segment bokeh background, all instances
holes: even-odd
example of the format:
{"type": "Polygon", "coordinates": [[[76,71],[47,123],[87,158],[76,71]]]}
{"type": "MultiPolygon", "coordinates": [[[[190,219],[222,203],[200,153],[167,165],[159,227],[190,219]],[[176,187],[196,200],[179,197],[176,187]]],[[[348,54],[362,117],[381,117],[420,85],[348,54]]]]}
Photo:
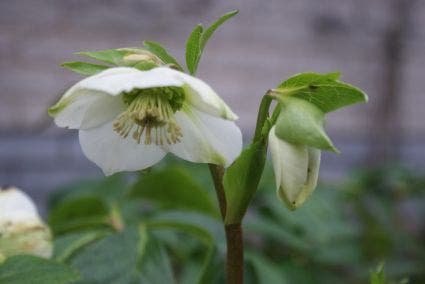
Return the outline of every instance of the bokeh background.
{"type": "MultiPolygon", "coordinates": [[[[198,22],[208,24],[229,10],[239,9],[241,13],[218,30],[207,46],[200,64],[198,76],[210,84],[240,117],[239,123],[247,142],[252,134],[258,105],[263,93],[295,73],[307,71],[328,72],[340,70],[343,80],[361,88],[369,95],[369,103],[355,106],[330,114],[327,119],[327,131],[343,154],[339,155],[324,153],[320,176],[322,185],[305,207],[292,214],[277,201],[273,192],[275,184],[269,167],[265,174],[260,191],[247,220],[249,273],[263,275],[263,280],[251,283],[284,283],[265,276],[285,274],[288,283],[364,283],[369,270],[381,260],[386,260],[390,276],[398,280],[411,276],[412,283],[424,283],[425,251],[424,247],[425,181],[425,0],[244,0],[237,1],[215,0],[89,0],[1,0],[0,5],[0,185],[14,185],[22,188],[34,198],[56,234],[60,235],[69,215],[59,215],[61,195],[71,188],[103,195],[102,189],[115,186],[128,187],[128,179],[118,176],[104,181],[100,170],[83,156],[79,145],[77,132],[56,127],[47,114],[47,108],[55,102],[63,91],[82,78],[58,66],[63,62],[79,59],[73,52],[115,48],[141,45],[142,40],[155,40],[165,45],[173,55],[183,62],[186,37],[198,22]],[[97,181],[76,185],[78,180],[95,179],[97,181]],[[74,185],[63,187],[72,181],[74,185]]],[[[198,184],[208,183],[208,172],[203,168],[185,164],[187,173],[183,175],[173,167],[168,170],[165,162],[156,174],[187,179],[195,172],[198,184]]],[[[147,199],[159,198],[155,194],[136,187],[135,194],[147,199]]]]}
{"type": "Polygon", "coordinates": [[[259,101],[264,92],[294,73],[306,71],[327,72],[337,70],[342,72],[344,80],[360,87],[369,95],[370,101],[367,105],[358,105],[329,115],[327,129],[337,145],[342,151],[343,155],[324,154],[322,178],[337,179],[347,174],[350,169],[397,161],[424,172],[425,166],[425,97],[423,93],[425,89],[425,0],[324,0],[272,1],[250,0],[241,1],[155,0],[93,1],[2,0],[0,6],[0,183],[13,184],[35,192],[38,200],[44,200],[44,194],[62,183],[78,178],[100,174],[99,169],[84,158],[78,144],[76,132],[55,127],[46,112],[47,107],[57,100],[60,93],[81,77],[61,68],[60,62],[78,59],[73,52],[132,46],[139,46],[144,39],[156,40],[167,46],[173,55],[183,61],[185,40],[195,24],[201,21],[207,25],[224,12],[237,8],[241,13],[217,32],[207,48],[199,68],[199,76],[210,84],[240,116],[239,124],[247,138],[251,134],[259,101]]]}

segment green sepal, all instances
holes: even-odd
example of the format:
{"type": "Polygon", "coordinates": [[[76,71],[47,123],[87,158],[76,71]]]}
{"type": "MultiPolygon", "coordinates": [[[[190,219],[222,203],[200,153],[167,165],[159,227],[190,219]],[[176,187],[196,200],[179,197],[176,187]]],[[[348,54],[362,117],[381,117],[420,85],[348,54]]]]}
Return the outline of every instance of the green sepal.
{"type": "Polygon", "coordinates": [[[241,154],[227,170],[224,176],[223,181],[227,203],[225,220],[225,224],[236,224],[241,222],[250,202],[258,187],[265,164],[267,153],[267,146],[265,140],[260,140],[250,145],[250,146],[243,150],[241,154]]]}
{"type": "Polygon", "coordinates": [[[113,65],[121,65],[123,57],[128,54],[128,49],[127,51],[124,47],[123,49],[117,49],[101,50],[97,51],[79,52],[78,52],[74,54],[85,56],[89,58],[113,65]]]}
{"type": "Polygon", "coordinates": [[[187,40],[186,45],[186,64],[190,74],[192,75],[196,73],[197,68],[201,54],[201,39],[203,31],[203,26],[200,24],[198,24],[191,33],[187,40]]]}
{"type": "Polygon", "coordinates": [[[172,65],[181,71],[183,70],[183,69],[176,59],[171,55],[169,53],[160,43],[152,41],[143,41],[143,44],[146,49],[154,54],[159,58],[166,64],[168,64],[172,65]]]}
{"type": "Polygon", "coordinates": [[[111,68],[108,66],[95,64],[86,62],[75,61],[73,62],[66,62],[61,64],[61,66],[74,72],[83,75],[89,76],[94,75],[100,72],[109,68],[111,68]]]}
{"type": "Polygon", "coordinates": [[[315,105],[325,113],[353,104],[368,101],[367,95],[361,90],[353,86],[338,80],[340,76],[340,72],[335,72],[323,74],[309,72],[307,73],[302,73],[294,76],[281,83],[275,91],[279,94],[280,97],[288,97],[288,96],[300,98],[309,102],[315,105]]]}
{"type": "Polygon", "coordinates": [[[133,66],[132,67],[142,71],[145,71],[150,70],[158,66],[154,63],[149,61],[141,61],[139,62],[133,66]]]}
{"type": "Polygon", "coordinates": [[[282,109],[275,125],[275,133],[277,137],[290,143],[295,144],[307,145],[311,147],[334,152],[339,153],[328,136],[326,134],[323,127],[324,121],[324,113],[315,105],[304,100],[294,97],[287,97],[281,100],[281,105],[282,109]]]}

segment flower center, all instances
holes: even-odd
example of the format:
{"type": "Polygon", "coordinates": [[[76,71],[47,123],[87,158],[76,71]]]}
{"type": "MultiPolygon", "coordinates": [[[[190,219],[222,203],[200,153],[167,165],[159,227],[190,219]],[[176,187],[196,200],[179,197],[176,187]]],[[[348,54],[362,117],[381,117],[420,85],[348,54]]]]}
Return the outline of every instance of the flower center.
{"type": "Polygon", "coordinates": [[[126,110],[118,116],[113,125],[114,131],[118,133],[121,137],[126,138],[131,132],[133,137],[139,145],[143,141],[144,144],[149,145],[155,143],[156,145],[173,144],[180,142],[180,138],[183,136],[180,127],[176,122],[174,118],[174,113],[181,108],[184,99],[184,95],[180,88],[156,88],[137,90],[123,94],[124,101],[128,106],[126,110]],[[144,133],[144,139],[141,138],[144,133]]]}

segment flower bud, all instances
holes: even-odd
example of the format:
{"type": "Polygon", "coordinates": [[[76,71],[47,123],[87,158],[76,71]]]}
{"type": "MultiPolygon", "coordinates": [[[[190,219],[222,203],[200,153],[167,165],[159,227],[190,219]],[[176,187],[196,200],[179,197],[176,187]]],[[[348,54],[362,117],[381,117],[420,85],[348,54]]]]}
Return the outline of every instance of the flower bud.
{"type": "Polygon", "coordinates": [[[162,66],[166,64],[161,60],[161,59],[151,52],[143,49],[131,48],[123,48],[118,50],[128,52],[122,57],[122,62],[124,66],[134,66],[141,63],[150,64],[157,66],[162,66]]]}
{"type": "Polygon", "coordinates": [[[16,254],[31,254],[48,258],[52,255],[52,251],[51,234],[49,229],[42,221],[32,200],[23,192],[16,188],[0,189],[0,260],[16,254]]]}
{"type": "Polygon", "coordinates": [[[300,144],[293,144],[277,137],[275,133],[275,126],[269,131],[269,142],[276,182],[278,197],[285,203],[289,209],[294,210],[304,203],[305,201],[316,188],[318,178],[320,162],[321,150],[300,144]]]}

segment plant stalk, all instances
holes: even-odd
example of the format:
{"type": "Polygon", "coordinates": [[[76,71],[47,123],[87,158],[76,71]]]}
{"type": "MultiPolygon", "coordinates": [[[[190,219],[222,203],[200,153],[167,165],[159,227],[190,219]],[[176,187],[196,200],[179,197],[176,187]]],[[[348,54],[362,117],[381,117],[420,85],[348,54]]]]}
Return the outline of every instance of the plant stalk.
{"type": "MultiPolygon", "coordinates": [[[[227,248],[226,275],[226,284],[243,284],[243,273],[244,269],[243,254],[243,234],[241,224],[228,224],[224,227],[226,236],[227,248]]],[[[221,166],[209,164],[209,168],[213,179],[223,223],[225,219],[227,202],[226,201],[223,183],[224,168],[221,166]]]]}

